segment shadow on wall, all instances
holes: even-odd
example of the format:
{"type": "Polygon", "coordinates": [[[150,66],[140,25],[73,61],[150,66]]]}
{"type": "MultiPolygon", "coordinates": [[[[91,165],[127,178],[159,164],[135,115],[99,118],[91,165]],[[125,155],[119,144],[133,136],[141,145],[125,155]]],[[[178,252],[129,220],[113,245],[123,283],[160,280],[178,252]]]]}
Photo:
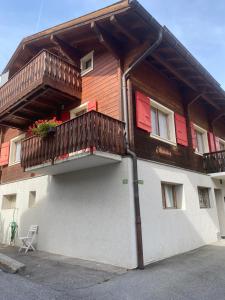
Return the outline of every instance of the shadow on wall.
{"type": "Polygon", "coordinates": [[[110,257],[113,257],[113,251],[117,252],[119,257],[121,252],[130,253],[130,244],[128,241],[130,238],[130,222],[128,221],[130,217],[128,191],[128,185],[121,184],[125,174],[126,168],[121,169],[117,163],[112,165],[94,168],[86,170],[49,177],[45,187],[42,187],[42,196],[38,197],[39,192],[37,190],[37,200],[35,206],[24,211],[20,218],[20,235],[26,234],[28,229],[31,224],[35,224],[39,225],[38,240],[38,249],[60,254],[93,260],[99,259],[102,255],[102,262],[106,262],[110,263],[110,257]]]}
{"type": "Polygon", "coordinates": [[[219,227],[212,181],[208,176],[195,173],[175,168],[171,168],[161,165],[152,164],[147,167],[139,162],[139,178],[144,181],[144,185],[139,185],[142,222],[144,255],[146,264],[152,262],[194,249],[208,243],[216,241],[218,236],[219,227]],[[161,182],[173,183],[182,185],[183,193],[178,196],[183,198],[179,200],[183,203],[179,209],[163,209],[161,182]],[[211,208],[207,209],[200,209],[197,188],[197,186],[203,186],[211,188],[210,198],[211,202],[211,208]]]}

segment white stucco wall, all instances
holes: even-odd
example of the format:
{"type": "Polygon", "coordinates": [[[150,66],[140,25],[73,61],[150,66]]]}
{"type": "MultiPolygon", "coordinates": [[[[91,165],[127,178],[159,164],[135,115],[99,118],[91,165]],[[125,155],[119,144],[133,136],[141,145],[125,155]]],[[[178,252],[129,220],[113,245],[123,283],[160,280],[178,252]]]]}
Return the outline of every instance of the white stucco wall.
{"type": "MultiPolygon", "coordinates": [[[[220,230],[219,228],[214,191],[214,187],[221,188],[224,196],[224,186],[218,182],[217,187],[209,176],[194,172],[192,172],[177,168],[142,160],[138,160],[139,175],[139,179],[144,180],[144,184],[139,186],[143,236],[144,259],[146,264],[155,261],[180,253],[188,251],[209,243],[216,241],[220,230]],[[182,209],[162,209],[161,181],[182,184],[183,188],[182,209]],[[203,186],[211,188],[210,198],[211,204],[211,208],[207,209],[200,209],[197,190],[197,186],[203,186]]],[[[223,205],[223,216],[224,214],[224,203],[223,205]]]]}
{"type": "MultiPolygon", "coordinates": [[[[15,219],[19,226],[19,235],[25,235],[31,224],[39,224],[39,229],[37,245],[38,249],[54,253],[111,264],[128,268],[135,268],[137,264],[136,255],[136,243],[131,169],[132,165],[130,158],[124,158],[121,163],[54,176],[44,176],[2,185],[0,187],[0,209],[2,205],[2,195],[16,193],[17,197],[15,219]],[[29,191],[37,191],[35,207],[28,208],[29,191]],[[127,179],[129,183],[124,182],[123,179],[127,179]]],[[[224,204],[225,186],[218,181],[213,181],[209,176],[177,168],[143,160],[138,160],[139,179],[145,182],[139,185],[142,223],[144,258],[145,264],[194,249],[203,245],[216,241],[220,231],[215,198],[214,188],[222,190],[219,206],[220,218],[224,219],[220,224],[225,224],[225,213],[224,204]],[[166,210],[162,208],[161,181],[169,182],[183,185],[182,202],[182,209],[166,210]],[[197,186],[203,186],[211,188],[210,198],[211,202],[211,209],[200,209],[197,190],[197,186]]],[[[0,210],[0,242],[8,243],[10,234],[9,224],[12,220],[13,210],[0,210]]]]}
{"type": "MultiPolygon", "coordinates": [[[[3,185],[0,188],[0,209],[1,207],[2,196],[5,194],[17,193],[16,212],[16,220],[19,226],[19,235],[25,235],[28,229],[31,224],[39,224],[38,243],[38,249],[74,257],[107,263],[128,268],[134,268],[136,265],[136,257],[134,243],[133,207],[131,181],[129,177],[130,159],[128,158],[117,164],[54,176],[43,176],[36,178],[16,182],[3,185]],[[36,205],[32,208],[28,208],[29,191],[37,191],[36,205]],[[122,179],[128,179],[129,184],[124,184],[122,179]]],[[[0,240],[4,242],[9,242],[9,224],[12,219],[13,210],[1,210],[0,215],[0,240]]]]}

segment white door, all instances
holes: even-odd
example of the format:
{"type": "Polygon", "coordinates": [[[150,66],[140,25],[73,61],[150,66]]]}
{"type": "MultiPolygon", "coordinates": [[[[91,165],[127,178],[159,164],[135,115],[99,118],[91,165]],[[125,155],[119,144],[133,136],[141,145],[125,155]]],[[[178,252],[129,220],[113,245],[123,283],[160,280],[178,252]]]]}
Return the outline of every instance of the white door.
{"type": "Polygon", "coordinates": [[[218,189],[216,189],[214,190],[215,194],[216,203],[218,219],[220,228],[220,231],[221,237],[225,237],[225,209],[223,197],[222,192],[222,190],[218,189]]]}

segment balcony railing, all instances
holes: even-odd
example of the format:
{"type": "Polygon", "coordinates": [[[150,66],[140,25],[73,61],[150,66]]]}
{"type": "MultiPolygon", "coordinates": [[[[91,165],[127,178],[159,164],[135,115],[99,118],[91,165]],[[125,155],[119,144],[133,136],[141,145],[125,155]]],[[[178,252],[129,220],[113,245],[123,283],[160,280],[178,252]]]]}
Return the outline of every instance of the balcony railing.
{"type": "Polygon", "coordinates": [[[56,127],[56,131],[53,136],[44,138],[33,136],[22,141],[21,164],[24,169],[36,166],[44,163],[51,162],[53,165],[56,159],[63,159],[64,156],[70,153],[75,153],[80,150],[90,149],[122,155],[125,154],[124,123],[95,111],[91,111],[76,118],[70,120],[56,127]]]}
{"type": "Polygon", "coordinates": [[[207,173],[212,173],[225,172],[225,150],[220,151],[214,152],[204,154],[203,158],[204,160],[204,168],[207,173]]]}
{"type": "Polygon", "coordinates": [[[28,63],[19,71],[7,82],[0,88],[0,115],[7,109],[22,99],[32,91],[40,85],[48,85],[72,96],[78,96],[81,92],[81,78],[80,74],[74,66],[68,62],[53,54],[47,51],[48,50],[43,50],[28,63]]]}

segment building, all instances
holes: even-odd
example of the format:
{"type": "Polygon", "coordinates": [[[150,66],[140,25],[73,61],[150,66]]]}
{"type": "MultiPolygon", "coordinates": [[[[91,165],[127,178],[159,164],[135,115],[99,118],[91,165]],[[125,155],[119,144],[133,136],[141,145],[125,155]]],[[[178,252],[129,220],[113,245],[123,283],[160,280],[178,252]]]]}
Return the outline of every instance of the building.
{"type": "Polygon", "coordinates": [[[213,77],[204,69],[167,28],[162,26],[136,1],[123,0],[108,7],[46,30],[23,39],[5,68],[0,93],[0,113],[1,135],[0,237],[2,242],[9,242],[9,224],[14,218],[18,224],[19,234],[24,234],[31,224],[39,224],[38,249],[74,257],[107,263],[128,268],[136,268],[167,257],[190,250],[215,241],[225,234],[224,188],[225,166],[224,152],[225,146],[225,93],[213,77]],[[47,138],[29,136],[26,129],[38,119],[48,119],[53,117],[63,121],[47,138]]]}

